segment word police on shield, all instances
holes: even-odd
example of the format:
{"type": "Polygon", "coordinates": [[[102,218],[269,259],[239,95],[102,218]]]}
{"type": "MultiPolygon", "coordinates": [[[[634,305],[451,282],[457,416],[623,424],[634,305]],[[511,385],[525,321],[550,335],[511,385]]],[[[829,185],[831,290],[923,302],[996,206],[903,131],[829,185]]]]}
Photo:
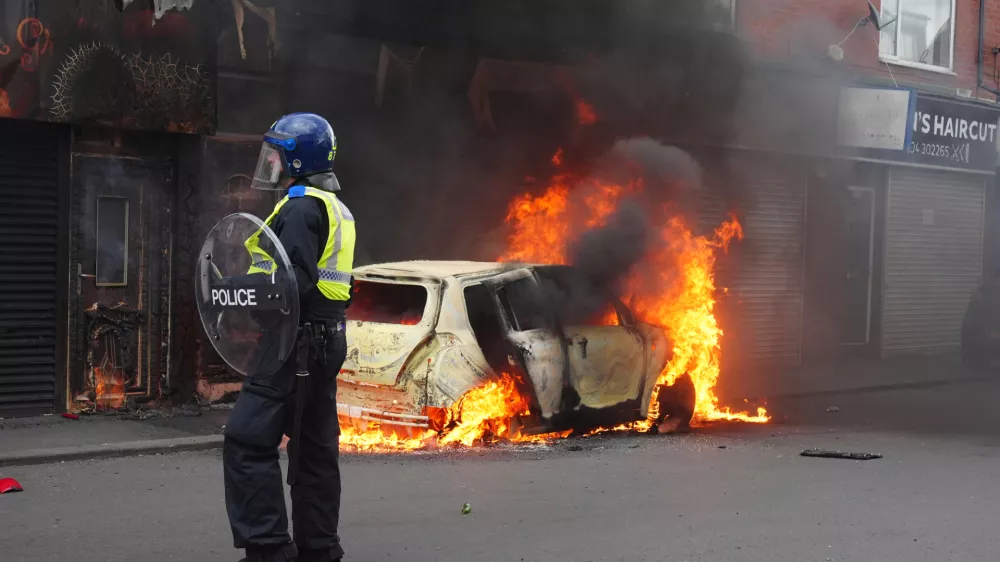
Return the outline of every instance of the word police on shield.
{"type": "Polygon", "coordinates": [[[199,314],[208,339],[223,360],[235,371],[246,376],[269,375],[279,368],[294,350],[298,331],[299,303],[296,279],[286,252],[272,230],[256,217],[242,212],[225,217],[211,230],[204,243],[198,259],[195,291],[199,314]]]}
{"type": "Polygon", "coordinates": [[[213,306],[229,306],[252,307],[256,306],[256,289],[236,289],[214,288],[211,291],[213,306]]]}

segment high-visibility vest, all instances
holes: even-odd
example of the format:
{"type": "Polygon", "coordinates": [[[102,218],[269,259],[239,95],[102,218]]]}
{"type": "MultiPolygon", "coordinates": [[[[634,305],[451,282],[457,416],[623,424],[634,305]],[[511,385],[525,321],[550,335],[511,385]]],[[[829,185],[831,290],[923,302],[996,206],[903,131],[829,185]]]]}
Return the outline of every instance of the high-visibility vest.
{"type": "MultiPolygon", "coordinates": [[[[350,287],[356,238],[355,221],[350,211],[333,193],[306,186],[293,186],[286,197],[279,201],[271,214],[264,222],[269,225],[289,198],[297,198],[307,196],[316,198],[323,202],[329,221],[329,233],[318,263],[318,278],[317,287],[326,298],[338,301],[347,301],[350,296],[350,287]]],[[[274,259],[258,246],[259,232],[248,238],[244,244],[251,256],[251,265],[247,274],[263,273],[270,274],[274,269],[274,259]]]]}

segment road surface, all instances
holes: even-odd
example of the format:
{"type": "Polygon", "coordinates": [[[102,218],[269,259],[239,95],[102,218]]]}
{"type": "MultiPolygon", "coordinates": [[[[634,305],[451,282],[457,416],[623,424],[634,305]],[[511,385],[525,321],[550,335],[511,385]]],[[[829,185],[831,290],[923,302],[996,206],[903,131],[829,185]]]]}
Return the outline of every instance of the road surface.
{"type": "MultiPolygon", "coordinates": [[[[615,436],[563,441],[549,447],[516,447],[474,452],[401,456],[344,456],[344,495],[341,530],[350,561],[796,561],[891,561],[996,560],[1000,545],[996,526],[1000,516],[1000,430],[996,424],[1000,384],[986,382],[949,387],[804,399],[780,405],[790,421],[765,427],[715,427],[680,436],[615,436]],[[803,458],[798,454],[807,447],[883,453],[884,459],[861,461],[803,458]],[[466,501],[473,507],[469,515],[460,513],[466,501]]],[[[221,460],[216,451],[11,468],[25,487],[24,493],[0,496],[0,525],[4,537],[0,558],[4,562],[36,561],[239,560],[240,554],[231,547],[222,497],[221,460]]]]}

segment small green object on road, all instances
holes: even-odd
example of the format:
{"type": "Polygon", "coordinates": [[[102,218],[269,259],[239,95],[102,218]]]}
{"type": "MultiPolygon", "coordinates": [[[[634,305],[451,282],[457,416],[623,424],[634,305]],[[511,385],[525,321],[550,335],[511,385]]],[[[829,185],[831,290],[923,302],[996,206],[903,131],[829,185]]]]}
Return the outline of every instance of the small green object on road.
{"type": "Polygon", "coordinates": [[[469,514],[471,511],[471,504],[467,503],[466,502],[463,506],[462,510],[462,514],[465,515],[469,514]]]}

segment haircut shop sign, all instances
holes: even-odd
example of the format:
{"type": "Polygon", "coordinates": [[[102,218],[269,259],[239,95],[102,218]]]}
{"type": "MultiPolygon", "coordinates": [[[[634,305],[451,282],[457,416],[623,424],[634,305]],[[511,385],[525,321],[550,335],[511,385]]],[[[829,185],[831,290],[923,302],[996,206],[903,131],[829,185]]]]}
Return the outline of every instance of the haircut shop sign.
{"type": "Polygon", "coordinates": [[[838,142],[854,157],[976,172],[995,173],[998,149],[998,119],[1000,112],[990,107],[935,98],[924,97],[905,89],[873,88],[847,88],[841,94],[838,142]]]}

